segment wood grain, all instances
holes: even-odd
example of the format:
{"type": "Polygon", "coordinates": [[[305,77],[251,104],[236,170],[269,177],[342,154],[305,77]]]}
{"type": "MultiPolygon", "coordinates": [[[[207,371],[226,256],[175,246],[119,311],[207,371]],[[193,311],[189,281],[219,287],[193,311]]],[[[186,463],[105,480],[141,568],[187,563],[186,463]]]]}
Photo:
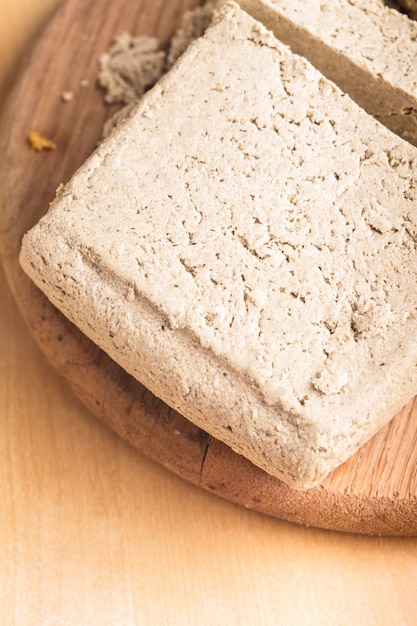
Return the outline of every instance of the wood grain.
{"type": "Polygon", "coordinates": [[[114,109],[104,105],[102,93],[96,84],[98,55],[107,49],[113,36],[125,30],[137,34],[156,34],[166,42],[174,30],[182,11],[198,2],[157,0],[103,0],[99,3],[92,0],[69,0],[62,4],[26,60],[3,115],[1,127],[1,247],[5,270],[16,301],[32,334],[48,359],[86,405],[124,439],[156,461],[187,480],[238,504],[290,521],[324,528],[371,534],[417,535],[417,405],[415,399],[351,459],[327,477],[319,487],[306,491],[293,490],[261,471],[160,402],[122,370],[56,311],[19,269],[18,256],[22,235],[45,212],[58,184],[67,180],[93,149],[100,135],[102,126],[114,109]],[[25,139],[32,128],[57,141],[58,149],[53,152],[34,153],[25,139]],[[74,100],[65,104],[61,99],[62,91],[74,91],[74,100]],[[88,87],[81,87],[80,82],[88,79],[88,87]]]}

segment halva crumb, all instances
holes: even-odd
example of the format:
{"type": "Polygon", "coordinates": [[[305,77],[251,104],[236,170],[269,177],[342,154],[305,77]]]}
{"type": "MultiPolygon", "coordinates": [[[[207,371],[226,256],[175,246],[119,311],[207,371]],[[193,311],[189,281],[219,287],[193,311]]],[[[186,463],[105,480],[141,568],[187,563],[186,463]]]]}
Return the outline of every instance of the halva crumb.
{"type": "Polygon", "coordinates": [[[127,33],[123,33],[115,38],[109,50],[99,58],[99,84],[106,90],[105,101],[109,103],[119,103],[128,104],[140,98],[147,89],[158,81],[164,72],[165,58],[165,52],[160,49],[160,41],[155,37],[141,36],[135,37],[127,33]]]}
{"type": "Polygon", "coordinates": [[[72,91],[63,91],[61,95],[61,100],[64,102],[71,102],[74,98],[74,92],[72,91]]]}
{"type": "Polygon", "coordinates": [[[207,0],[203,5],[187,11],[183,15],[179,27],[172,38],[167,56],[167,69],[169,69],[188,47],[192,42],[203,34],[209,25],[212,17],[213,12],[218,0],[207,0]]]}
{"type": "MultiPolygon", "coordinates": [[[[143,35],[134,37],[127,32],[115,37],[109,50],[99,58],[99,75],[98,82],[105,90],[104,100],[108,103],[130,104],[141,98],[145,91],[154,85],[175,62],[195,39],[202,35],[210,23],[217,0],[207,0],[202,6],[186,11],[182,17],[178,28],[171,40],[167,50],[163,50],[161,41],[157,38],[143,35]]],[[[114,127],[111,122],[110,128],[114,127]]]]}

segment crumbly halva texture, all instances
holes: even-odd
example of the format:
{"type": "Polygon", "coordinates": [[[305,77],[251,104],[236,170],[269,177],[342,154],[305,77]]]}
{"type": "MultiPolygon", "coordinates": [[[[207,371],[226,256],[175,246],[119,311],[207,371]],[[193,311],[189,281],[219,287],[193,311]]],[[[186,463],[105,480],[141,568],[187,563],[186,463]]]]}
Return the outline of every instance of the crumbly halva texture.
{"type": "Polygon", "coordinates": [[[159,80],[162,76],[176,61],[193,41],[202,35],[210,23],[217,0],[207,0],[204,4],[185,12],[181,18],[179,26],[171,40],[167,51],[162,50],[162,44],[158,38],[143,35],[135,36],[125,33],[115,38],[108,52],[99,57],[99,75],[98,82],[105,91],[105,103],[120,103],[126,105],[110,117],[103,127],[102,138],[107,137],[119,123],[129,115],[132,108],[145,92],[159,80]]]}
{"type": "Polygon", "coordinates": [[[281,41],[289,45],[293,51],[303,56],[382,123],[412,144],[417,146],[417,22],[396,10],[385,5],[383,0],[294,0],[237,0],[240,6],[271,29],[281,41]]]}
{"type": "Polygon", "coordinates": [[[204,34],[212,19],[213,12],[217,4],[217,0],[207,0],[204,4],[193,9],[184,12],[179,26],[171,40],[167,56],[167,70],[171,67],[184,52],[193,41],[204,34]]]}
{"type": "Polygon", "coordinates": [[[157,38],[144,35],[135,36],[128,33],[123,33],[115,37],[108,51],[99,56],[99,71],[98,82],[105,91],[104,99],[108,103],[119,103],[127,105],[126,111],[115,117],[105,130],[105,135],[129,112],[131,104],[136,102],[144,93],[158,81],[161,77],[175,62],[192,42],[203,34],[210,23],[217,0],[207,0],[204,4],[184,12],[181,18],[179,26],[172,37],[167,50],[163,50],[161,41],[157,38]]]}
{"type": "Polygon", "coordinates": [[[115,38],[108,51],[99,57],[99,83],[105,90],[105,101],[109,103],[122,103],[127,105],[135,101],[143,95],[145,91],[155,84],[163,74],[165,69],[165,52],[161,49],[159,39],[155,37],[143,36],[134,37],[128,33],[122,33],[115,38]]]}
{"type": "Polygon", "coordinates": [[[376,122],[303,58],[296,56],[261,25],[230,2],[217,13],[213,24],[101,145],[60,192],[47,215],[23,238],[21,266],[55,305],[124,368],[169,405],[263,469],[297,488],[311,487],[352,454],[417,392],[417,291],[415,287],[417,275],[417,150],[376,122]]]}

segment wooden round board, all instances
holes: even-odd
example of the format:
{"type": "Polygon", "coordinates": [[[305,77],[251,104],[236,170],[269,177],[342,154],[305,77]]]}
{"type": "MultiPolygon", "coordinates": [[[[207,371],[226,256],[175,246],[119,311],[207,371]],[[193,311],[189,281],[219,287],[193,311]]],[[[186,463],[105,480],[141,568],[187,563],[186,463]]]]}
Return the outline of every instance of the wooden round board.
{"type": "Polygon", "coordinates": [[[198,4],[196,0],[68,0],[61,4],[24,63],[3,113],[1,125],[1,246],[4,265],[12,291],[31,332],[49,360],[88,407],[133,446],[187,480],[222,497],[250,508],[289,521],[330,529],[369,534],[400,535],[417,535],[417,404],[415,399],[352,458],[327,477],[319,487],[305,491],[295,490],[263,472],[169,408],[128,375],[85,337],[54,308],[21,271],[18,256],[22,236],[46,211],[58,185],[65,182],[95,147],[106,119],[115,111],[104,104],[103,91],[97,86],[98,56],[108,49],[114,36],[126,31],[132,34],[155,34],[166,43],[176,27],[183,11],[198,4]],[[32,129],[57,142],[57,150],[37,152],[30,148],[26,138],[32,129]],[[73,91],[73,100],[64,102],[60,96],[66,91],[73,91]]]}

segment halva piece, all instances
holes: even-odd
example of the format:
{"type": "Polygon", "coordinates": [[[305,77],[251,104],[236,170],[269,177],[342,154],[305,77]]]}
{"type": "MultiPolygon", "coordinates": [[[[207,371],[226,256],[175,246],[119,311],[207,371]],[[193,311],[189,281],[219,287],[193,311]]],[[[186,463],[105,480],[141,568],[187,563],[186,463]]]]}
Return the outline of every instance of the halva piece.
{"type": "Polygon", "coordinates": [[[373,119],[307,61],[293,53],[260,24],[230,2],[219,11],[205,35],[192,44],[176,64],[117,127],[58,194],[46,216],[23,238],[21,266],[59,309],[127,371],[173,408],[263,469],[297,488],[312,487],[359,448],[417,392],[417,253],[417,150],[373,119]]]}
{"type": "Polygon", "coordinates": [[[417,145],[417,22],[385,4],[384,0],[288,0],[238,0],[241,7],[274,31],[276,36],[291,47],[293,51],[303,56],[382,123],[414,145],[417,145]]]}

